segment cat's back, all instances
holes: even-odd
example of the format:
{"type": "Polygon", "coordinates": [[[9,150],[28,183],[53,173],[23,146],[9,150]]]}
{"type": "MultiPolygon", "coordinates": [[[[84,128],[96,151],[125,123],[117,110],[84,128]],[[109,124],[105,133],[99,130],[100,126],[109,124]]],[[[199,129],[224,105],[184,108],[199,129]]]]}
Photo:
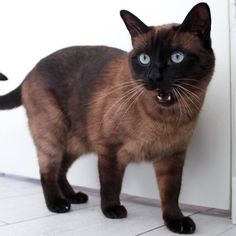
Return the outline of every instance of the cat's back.
{"type": "Polygon", "coordinates": [[[40,73],[44,75],[57,76],[59,79],[63,77],[71,75],[73,76],[83,69],[84,73],[86,69],[93,73],[97,73],[104,68],[105,65],[116,58],[126,54],[126,52],[122,50],[116,48],[104,46],[74,46],[59,50],[55,52],[44,58],[36,65],[35,70],[40,73]]]}
{"type": "Polygon", "coordinates": [[[26,78],[23,84],[23,93],[28,94],[27,96],[30,100],[35,96],[40,96],[48,91],[50,94],[54,94],[57,98],[59,103],[64,103],[69,100],[80,101],[81,103],[90,99],[90,95],[97,85],[105,84],[103,73],[109,64],[113,62],[119,58],[128,55],[125,51],[115,48],[104,46],[74,46],[59,50],[42,59],[33,69],[26,78]]]}

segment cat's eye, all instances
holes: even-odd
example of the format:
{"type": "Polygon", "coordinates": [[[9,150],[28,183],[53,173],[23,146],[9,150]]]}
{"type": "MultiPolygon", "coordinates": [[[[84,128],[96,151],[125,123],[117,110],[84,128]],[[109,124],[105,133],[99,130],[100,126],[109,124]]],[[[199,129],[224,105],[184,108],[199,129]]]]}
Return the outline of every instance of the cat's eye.
{"type": "Polygon", "coordinates": [[[146,65],[148,65],[149,64],[151,60],[149,55],[145,53],[141,53],[139,56],[139,60],[141,64],[146,65]]]}
{"type": "Polygon", "coordinates": [[[182,62],[184,58],[184,54],[182,52],[178,51],[171,54],[171,61],[175,63],[181,63],[182,62]]]}

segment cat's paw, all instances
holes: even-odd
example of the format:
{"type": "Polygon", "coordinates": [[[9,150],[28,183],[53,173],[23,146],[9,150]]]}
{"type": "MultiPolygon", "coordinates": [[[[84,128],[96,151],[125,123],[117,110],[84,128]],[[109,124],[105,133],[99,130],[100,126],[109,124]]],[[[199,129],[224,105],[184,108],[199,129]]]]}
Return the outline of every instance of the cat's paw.
{"type": "Polygon", "coordinates": [[[102,209],[103,214],[108,218],[115,219],[119,219],[127,217],[127,211],[125,207],[121,205],[116,205],[114,206],[102,209]]]}
{"type": "Polygon", "coordinates": [[[165,223],[166,225],[169,229],[170,230],[175,233],[184,234],[190,234],[194,233],[196,228],[195,224],[191,218],[189,217],[184,217],[180,219],[174,219],[166,220],[165,223]]]}
{"type": "Polygon", "coordinates": [[[52,201],[48,202],[47,201],[47,205],[48,209],[52,212],[59,213],[65,213],[69,211],[70,211],[70,203],[66,200],[62,198],[57,198],[52,201]]]}
{"type": "Polygon", "coordinates": [[[68,201],[73,204],[80,204],[88,202],[88,195],[85,194],[81,192],[79,192],[74,195],[68,198],[68,201]]]}

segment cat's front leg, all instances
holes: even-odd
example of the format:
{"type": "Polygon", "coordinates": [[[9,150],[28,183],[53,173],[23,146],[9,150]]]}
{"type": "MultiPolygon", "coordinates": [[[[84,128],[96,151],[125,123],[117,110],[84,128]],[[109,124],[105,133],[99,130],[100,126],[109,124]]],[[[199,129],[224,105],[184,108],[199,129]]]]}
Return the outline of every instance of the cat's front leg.
{"type": "Polygon", "coordinates": [[[181,185],[183,165],[184,165],[185,152],[178,152],[171,156],[163,158],[159,161],[154,163],[155,170],[161,198],[161,205],[163,214],[163,218],[166,226],[172,231],[176,233],[185,234],[190,234],[194,233],[196,227],[194,221],[189,217],[184,217],[179,207],[179,203],[178,202],[181,185]]]}
{"type": "Polygon", "coordinates": [[[114,157],[103,155],[99,155],[99,175],[101,187],[100,193],[101,195],[101,208],[103,213],[106,217],[115,219],[124,218],[127,216],[127,211],[125,207],[121,205],[120,200],[120,195],[123,177],[125,169],[126,166],[125,166],[121,164],[117,161],[116,157],[114,157]]]}

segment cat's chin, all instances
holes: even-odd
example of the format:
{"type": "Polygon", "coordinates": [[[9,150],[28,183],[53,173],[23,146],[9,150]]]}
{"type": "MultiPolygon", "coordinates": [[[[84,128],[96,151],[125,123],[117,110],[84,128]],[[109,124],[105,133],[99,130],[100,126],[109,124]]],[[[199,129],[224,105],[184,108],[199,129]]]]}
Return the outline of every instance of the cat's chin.
{"type": "Polygon", "coordinates": [[[158,89],[157,92],[156,98],[158,103],[162,105],[163,106],[169,107],[170,106],[176,103],[176,99],[173,93],[170,91],[158,89]]]}

